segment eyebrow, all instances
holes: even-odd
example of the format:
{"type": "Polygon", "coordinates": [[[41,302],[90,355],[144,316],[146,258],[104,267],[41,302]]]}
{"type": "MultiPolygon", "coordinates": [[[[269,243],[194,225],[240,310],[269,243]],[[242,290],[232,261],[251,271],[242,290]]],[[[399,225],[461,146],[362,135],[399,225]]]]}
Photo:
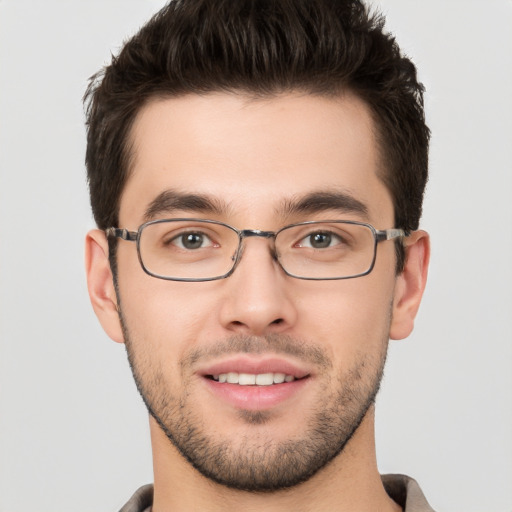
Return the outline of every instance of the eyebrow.
{"type": "Polygon", "coordinates": [[[179,211],[205,213],[219,215],[226,215],[229,209],[228,205],[222,201],[206,195],[189,193],[183,193],[173,190],[165,190],[154,199],[149,204],[144,213],[144,221],[152,220],[164,214],[170,214],[179,211]]]}
{"type": "Polygon", "coordinates": [[[368,218],[368,209],[366,205],[348,193],[343,191],[336,192],[328,191],[316,191],[295,199],[287,200],[283,203],[281,210],[285,216],[291,216],[299,214],[313,214],[331,210],[344,214],[349,213],[357,214],[364,218],[368,218]]]}
{"type": "MultiPolygon", "coordinates": [[[[297,198],[285,199],[279,208],[275,208],[276,214],[286,218],[290,216],[314,214],[331,210],[344,214],[349,213],[354,213],[366,218],[368,217],[368,207],[347,192],[316,191],[297,198]]],[[[184,193],[169,189],[162,192],[150,202],[144,213],[144,223],[166,214],[171,214],[178,211],[207,214],[213,214],[219,216],[227,216],[231,209],[228,204],[221,200],[204,194],[184,193]]]]}

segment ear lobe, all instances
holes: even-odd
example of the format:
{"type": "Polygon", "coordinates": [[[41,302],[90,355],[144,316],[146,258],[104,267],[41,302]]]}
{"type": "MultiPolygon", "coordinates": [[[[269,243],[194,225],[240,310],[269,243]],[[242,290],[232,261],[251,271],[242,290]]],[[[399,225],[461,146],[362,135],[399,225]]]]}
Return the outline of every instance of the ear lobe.
{"type": "Polygon", "coordinates": [[[424,289],[426,284],[430,254],[430,242],[428,233],[421,230],[413,232],[405,241],[406,260],[403,272],[397,277],[394,295],[391,326],[390,329],[390,338],[395,340],[406,338],[413,330],[415,317],[419,308],[424,289]]]}
{"type": "Polygon", "coordinates": [[[115,341],[120,343],[124,342],[123,334],[117,308],[117,299],[111,270],[108,257],[108,243],[105,235],[103,231],[96,229],[91,231],[86,235],[85,246],[85,262],[88,291],[92,306],[103,328],[109,337],[115,341]]]}

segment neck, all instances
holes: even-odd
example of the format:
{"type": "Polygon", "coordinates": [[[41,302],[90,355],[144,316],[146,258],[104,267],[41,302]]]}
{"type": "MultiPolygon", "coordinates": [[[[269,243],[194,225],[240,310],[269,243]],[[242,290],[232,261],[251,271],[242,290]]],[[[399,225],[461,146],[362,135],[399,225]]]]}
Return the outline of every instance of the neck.
{"type": "Polygon", "coordinates": [[[306,482],[285,490],[257,493],[231,489],[216,483],[203,476],[187,462],[170,442],[153,419],[150,420],[155,482],[153,512],[183,512],[193,510],[207,510],[211,512],[226,512],[242,510],[249,512],[264,510],[268,512],[296,512],[318,510],[334,510],[342,512],[368,512],[377,510],[385,512],[397,512],[402,509],[385,493],[376,464],[374,433],[374,410],[372,406],[363,421],[343,450],[335,459],[306,482]]]}

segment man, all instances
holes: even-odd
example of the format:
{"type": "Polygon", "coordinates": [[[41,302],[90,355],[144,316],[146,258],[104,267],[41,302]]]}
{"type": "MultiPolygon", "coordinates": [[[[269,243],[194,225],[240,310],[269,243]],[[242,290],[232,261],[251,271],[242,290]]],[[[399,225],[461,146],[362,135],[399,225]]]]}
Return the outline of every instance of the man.
{"type": "Polygon", "coordinates": [[[432,511],[414,480],[398,475],[379,476],[374,445],[374,402],[382,375],[389,340],[409,336],[425,285],[429,255],[429,236],[418,228],[427,169],[429,131],[424,122],[422,92],[413,64],[402,56],[393,38],[383,32],[383,19],[371,16],[360,2],[341,0],[179,0],[171,2],[135,35],[106,69],[93,78],[86,95],[88,131],[87,164],[93,213],[99,229],[89,232],[86,242],[86,266],[91,302],[106,332],[115,341],[125,344],[135,380],[149,412],[155,485],[141,488],[122,511],[258,510],[275,511],[432,511]]]}

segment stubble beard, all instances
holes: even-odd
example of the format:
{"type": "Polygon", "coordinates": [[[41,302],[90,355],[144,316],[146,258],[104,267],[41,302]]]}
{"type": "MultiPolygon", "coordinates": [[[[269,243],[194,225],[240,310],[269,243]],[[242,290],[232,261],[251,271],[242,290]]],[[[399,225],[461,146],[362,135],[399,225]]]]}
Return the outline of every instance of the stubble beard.
{"type": "MultiPolygon", "coordinates": [[[[256,492],[272,492],[292,487],[308,480],[341,453],[358,428],[374,402],[380,386],[386,357],[388,339],[382,341],[382,351],[377,357],[361,356],[352,368],[334,378],[325,381],[324,389],[299,438],[277,441],[257,434],[251,437],[223,439],[208,429],[208,422],[195,407],[186,382],[182,382],[181,394],[174,394],[165,377],[163,369],[145,354],[139,353],[120,312],[129,363],[138,389],[149,412],[170,441],[187,461],[204,476],[219,484],[235,489],[256,492]]],[[[318,347],[308,348],[303,342],[284,335],[274,335],[264,337],[236,336],[219,343],[217,353],[260,353],[270,351],[296,355],[300,352],[306,361],[316,360],[315,365],[333,365],[318,347]]],[[[240,410],[237,416],[248,425],[262,425],[272,421],[273,412],[240,410]]],[[[194,359],[197,355],[180,362],[182,369],[194,359]]]]}

